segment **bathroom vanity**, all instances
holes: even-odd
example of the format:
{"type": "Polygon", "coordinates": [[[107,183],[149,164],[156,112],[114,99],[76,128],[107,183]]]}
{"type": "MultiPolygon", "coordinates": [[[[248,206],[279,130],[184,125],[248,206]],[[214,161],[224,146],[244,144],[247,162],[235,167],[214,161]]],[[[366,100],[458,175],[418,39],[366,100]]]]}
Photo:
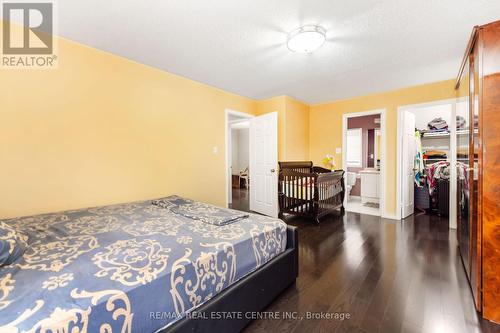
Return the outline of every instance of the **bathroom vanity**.
{"type": "Polygon", "coordinates": [[[361,201],[364,205],[364,203],[380,203],[380,171],[376,169],[367,168],[359,172],[361,179],[361,201]]]}

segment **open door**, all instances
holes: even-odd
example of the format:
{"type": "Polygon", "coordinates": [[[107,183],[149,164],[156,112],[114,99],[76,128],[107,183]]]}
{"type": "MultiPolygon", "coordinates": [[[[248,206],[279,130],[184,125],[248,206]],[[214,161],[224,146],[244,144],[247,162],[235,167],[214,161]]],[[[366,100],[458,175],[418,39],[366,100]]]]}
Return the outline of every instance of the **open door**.
{"type": "Polygon", "coordinates": [[[250,192],[250,210],[266,215],[274,217],[278,217],[278,205],[277,201],[278,197],[277,189],[278,175],[277,171],[278,155],[278,118],[277,111],[260,116],[251,119],[250,130],[250,192]]]}
{"type": "Polygon", "coordinates": [[[403,144],[402,165],[402,218],[405,218],[414,213],[414,184],[415,176],[414,165],[416,149],[415,144],[415,114],[404,110],[403,115],[403,139],[402,146],[403,144]]]}

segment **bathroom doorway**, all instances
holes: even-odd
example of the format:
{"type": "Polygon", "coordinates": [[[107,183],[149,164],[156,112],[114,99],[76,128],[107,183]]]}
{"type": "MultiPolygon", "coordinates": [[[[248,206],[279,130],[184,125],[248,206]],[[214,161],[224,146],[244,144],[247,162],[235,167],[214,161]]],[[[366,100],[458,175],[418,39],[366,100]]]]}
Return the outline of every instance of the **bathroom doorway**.
{"type": "Polygon", "coordinates": [[[384,163],[385,149],[385,110],[375,110],[357,113],[344,114],[343,139],[343,164],[345,172],[345,178],[346,192],[344,205],[347,211],[378,216],[383,216],[384,210],[385,176],[385,167],[384,163]]]}

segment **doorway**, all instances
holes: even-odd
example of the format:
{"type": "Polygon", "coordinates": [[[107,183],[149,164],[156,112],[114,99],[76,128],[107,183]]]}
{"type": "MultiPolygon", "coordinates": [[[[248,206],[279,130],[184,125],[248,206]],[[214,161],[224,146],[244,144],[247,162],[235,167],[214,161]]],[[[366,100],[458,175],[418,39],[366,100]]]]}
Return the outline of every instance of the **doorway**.
{"type": "Polygon", "coordinates": [[[249,137],[250,121],[246,120],[241,120],[230,123],[230,147],[229,152],[231,156],[230,160],[231,182],[231,201],[229,205],[230,208],[243,211],[249,211],[250,197],[249,190],[250,186],[249,169],[249,160],[250,156],[249,149],[249,137]]]}
{"type": "Polygon", "coordinates": [[[405,218],[413,214],[430,214],[439,216],[452,228],[456,228],[457,190],[457,159],[457,141],[461,136],[461,132],[457,130],[457,126],[462,126],[460,122],[462,115],[468,107],[464,102],[454,99],[449,99],[434,102],[403,106],[398,108],[397,191],[397,210],[399,218],[405,218]]]}
{"type": "Polygon", "coordinates": [[[249,190],[250,182],[248,170],[245,171],[249,165],[249,135],[250,121],[253,116],[248,114],[232,110],[226,109],[225,116],[226,158],[226,193],[227,207],[244,211],[249,211],[249,203],[250,197],[249,190]],[[240,164],[245,166],[240,171],[240,164]]]}
{"type": "Polygon", "coordinates": [[[346,172],[344,177],[346,192],[344,204],[346,211],[371,215],[380,216],[384,215],[385,199],[384,195],[385,191],[385,109],[375,110],[355,113],[343,114],[343,154],[342,152],[343,165],[346,172]]]}

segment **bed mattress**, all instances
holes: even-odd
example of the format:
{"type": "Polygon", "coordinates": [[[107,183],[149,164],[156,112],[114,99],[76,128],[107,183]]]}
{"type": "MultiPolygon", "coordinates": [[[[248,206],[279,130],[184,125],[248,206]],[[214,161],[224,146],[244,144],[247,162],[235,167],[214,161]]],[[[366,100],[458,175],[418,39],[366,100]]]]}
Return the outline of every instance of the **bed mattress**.
{"type": "Polygon", "coordinates": [[[12,219],[2,221],[29,235],[29,246],[22,258],[11,265],[0,268],[0,332],[104,332],[155,332],[172,324],[203,303],[284,251],[286,247],[286,224],[280,220],[252,214],[229,225],[217,226],[179,215],[145,201],[139,202],[12,219]]]}

